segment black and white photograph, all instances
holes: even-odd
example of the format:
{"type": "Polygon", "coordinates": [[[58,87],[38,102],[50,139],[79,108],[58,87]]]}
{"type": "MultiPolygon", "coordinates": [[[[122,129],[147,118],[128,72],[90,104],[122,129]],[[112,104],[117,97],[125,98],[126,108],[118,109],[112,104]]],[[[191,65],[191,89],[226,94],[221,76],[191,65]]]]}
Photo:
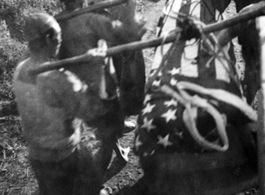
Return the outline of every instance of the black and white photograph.
{"type": "Polygon", "coordinates": [[[265,195],[265,1],[259,0],[0,0],[0,195],[265,195]]]}

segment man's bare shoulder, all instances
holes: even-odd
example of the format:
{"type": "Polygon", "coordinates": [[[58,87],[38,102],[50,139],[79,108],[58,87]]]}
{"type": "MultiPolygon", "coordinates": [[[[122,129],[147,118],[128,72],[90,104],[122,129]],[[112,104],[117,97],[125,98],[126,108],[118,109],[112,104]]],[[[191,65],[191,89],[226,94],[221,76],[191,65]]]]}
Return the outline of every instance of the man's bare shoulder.
{"type": "Polygon", "coordinates": [[[19,62],[15,69],[14,76],[14,80],[17,80],[20,76],[22,73],[27,71],[29,66],[31,65],[31,61],[30,58],[28,58],[24,60],[20,62],[19,62]]]}
{"type": "Polygon", "coordinates": [[[22,70],[23,69],[25,68],[23,67],[27,67],[27,65],[31,63],[30,58],[28,58],[18,63],[18,65],[16,67],[15,71],[19,71],[18,72],[22,70]]]}

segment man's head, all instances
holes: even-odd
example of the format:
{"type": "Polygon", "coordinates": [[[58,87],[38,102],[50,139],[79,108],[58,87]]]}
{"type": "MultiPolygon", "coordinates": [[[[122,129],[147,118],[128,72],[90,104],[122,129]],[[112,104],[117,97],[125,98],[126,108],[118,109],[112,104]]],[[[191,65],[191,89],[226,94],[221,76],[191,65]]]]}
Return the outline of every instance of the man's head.
{"type": "Polygon", "coordinates": [[[30,15],[27,19],[26,18],[24,29],[24,34],[25,38],[28,42],[28,44],[30,51],[35,53],[37,52],[41,52],[46,49],[49,53],[50,56],[57,54],[61,43],[61,29],[59,25],[55,19],[51,16],[47,14],[43,13],[38,13],[30,15]]]}

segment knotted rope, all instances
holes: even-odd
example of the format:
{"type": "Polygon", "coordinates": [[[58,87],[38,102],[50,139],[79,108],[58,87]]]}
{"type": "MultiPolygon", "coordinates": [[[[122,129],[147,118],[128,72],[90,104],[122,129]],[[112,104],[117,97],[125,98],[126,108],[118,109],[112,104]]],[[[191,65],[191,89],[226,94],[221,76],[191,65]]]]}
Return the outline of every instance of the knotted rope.
{"type": "Polygon", "coordinates": [[[202,98],[197,95],[192,96],[185,91],[188,90],[194,92],[197,94],[209,96],[216,100],[221,101],[237,108],[251,120],[253,121],[257,121],[257,114],[247,103],[237,96],[231,93],[221,89],[208,89],[196,84],[188,82],[180,82],[176,84],[177,90],[172,89],[169,85],[163,85],[160,90],[178,101],[182,105],[186,108],[183,113],[183,121],[186,127],[190,134],[197,143],[204,148],[218,151],[222,152],[226,151],[229,147],[229,142],[228,137],[226,131],[226,117],[222,114],[212,105],[204,98],[202,98]],[[210,142],[201,136],[196,126],[197,112],[198,108],[201,108],[208,112],[213,118],[215,122],[217,132],[223,144],[222,146],[214,142],[210,142]]]}

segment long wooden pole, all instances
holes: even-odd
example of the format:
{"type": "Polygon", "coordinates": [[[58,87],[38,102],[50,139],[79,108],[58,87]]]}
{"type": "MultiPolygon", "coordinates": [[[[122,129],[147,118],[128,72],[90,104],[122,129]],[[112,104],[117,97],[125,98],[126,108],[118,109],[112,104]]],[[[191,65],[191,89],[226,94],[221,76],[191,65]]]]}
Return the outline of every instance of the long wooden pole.
{"type": "Polygon", "coordinates": [[[86,8],[71,12],[72,13],[66,13],[61,15],[55,16],[55,19],[58,21],[67,20],[74,17],[87,13],[95,11],[104,9],[110,7],[118,5],[124,3],[125,3],[129,0],[104,0],[106,1],[99,2],[86,8]]]}
{"type": "Polygon", "coordinates": [[[36,75],[47,71],[63,68],[69,66],[74,65],[81,62],[87,62],[91,61],[94,57],[94,56],[90,54],[87,51],[87,53],[77,56],[58,61],[48,62],[42,64],[38,67],[31,70],[30,69],[30,74],[36,75]]]}
{"type": "Polygon", "coordinates": [[[258,124],[259,122],[258,128],[259,126],[258,133],[258,155],[259,179],[260,195],[265,195],[265,122],[265,71],[265,16],[261,17],[260,17],[256,20],[258,31],[259,29],[260,46],[260,51],[261,57],[260,55],[261,69],[260,73],[261,79],[261,89],[258,95],[258,118],[259,116],[258,124]]]}
{"type": "MultiPolygon", "coordinates": [[[[171,33],[170,35],[165,38],[162,37],[149,40],[144,40],[130,43],[117,46],[110,48],[107,51],[106,56],[112,56],[119,53],[126,51],[130,51],[139,50],[147,48],[154,47],[161,45],[163,43],[167,43],[175,41],[177,37],[177,33],[171,33]]],[[[209,33],[221,30],[223,29],[237,24],[248,20],[253,19],[263,14],[263,12],[265,9],[265,2],[263,6],[262,4],[258,9],[243,13],[234,17],[221,22],[214,23],[209,25],[206,25],[203,29],[204,33],[209,33]]],[[[44,64],[36,69],[32,70],[32,73],[37,74],[47,71],[61,68],[66,66],[73,65],[76,63],[84,61],[85,62],[89,61],[92,58],[87,54],[82,54],[84,55],[74,57],[69,59],[62,60],[57,62],[48,62],[44,64]]]]}

